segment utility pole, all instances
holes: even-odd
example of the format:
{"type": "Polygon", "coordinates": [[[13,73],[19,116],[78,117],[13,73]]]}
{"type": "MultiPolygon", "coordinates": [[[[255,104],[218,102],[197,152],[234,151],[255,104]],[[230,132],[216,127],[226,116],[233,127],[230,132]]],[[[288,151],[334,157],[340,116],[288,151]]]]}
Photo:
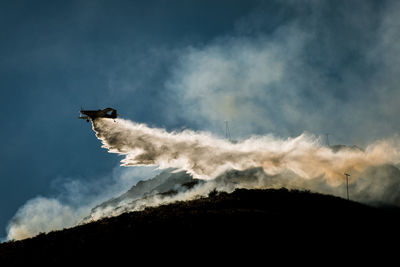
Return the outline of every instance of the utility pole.
{"type": "Polygon", "coordinates": [[[344,174],[346,177],[346,182],[347,196],[347,200],[349,200],[349,193],[348,184],[348,180],[349,178],[348,177],[352,175],[346,173],[344,174]]]}
{"type": "Polygon", "coordinates": [[[330,133],[325,133],[326,137],[326,141],[328,148],[330,146],[329,139],[329,137],[330,133]]]}
{"type": "Polygon", "coordinates": [[[231,136],[229,127],[228,122],[229,121],[225,120],[225,125],[226,139],[229,139],[227,140],[231,141],[231,136]]]}

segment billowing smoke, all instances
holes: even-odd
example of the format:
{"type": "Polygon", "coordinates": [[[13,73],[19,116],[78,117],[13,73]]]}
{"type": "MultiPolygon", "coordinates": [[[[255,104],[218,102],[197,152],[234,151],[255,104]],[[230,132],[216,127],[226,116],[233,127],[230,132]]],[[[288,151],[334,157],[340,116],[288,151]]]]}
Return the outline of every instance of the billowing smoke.
{"type": "Polygon", "coordinates": [[[222,133],[224,119],[229,121],[235,137],[256,134],[274,133],[278,136],[298,136],[304,131],[320,134],[328,132],[333,134],[331,141],[335,143],[353,144],[365,147],[374,140],[386,138],[400,131],[397,115],[400,111],[398,86],[399,82],[400,20],[398,15],[400,8],[400,1],[382,1],[382,6],[373,1],[279,1],[284,7],[283,13],[292,10],[295,15],[271,30],[271,14],[262,12],[262,8],[239,21],[235,32],[220,36],[209,42],[191,45],[180,50],[165,83],[166,95],[177,101],[168,106],[164,120],[182,119],[198,128],[216,133],[222,133]]]}
{"type": "Polygon", "coordinates": [[[94,208],[84,222],[89,222],[105,217],[118,215],[124,212],[141,210],[146,207],[162,205],[176,201],[185,201],[208,195],[213,190],[231,192],[237,188],[259,189],[266,188],[285,188],[306,190],[345,197],[344,184],[345,180],[344,173],[351,173],[350,185],[351,199],[369,204],[400,206],[400,171],[395,165],[400,162],[400,141],[398,137],[373,143],[364,150],[357,147],[339,146],[326,147],[321,144],[320,139],[308,134],[303,134],[295,138],[281,139],[271,136],[257,136],[235,143],[214,137],[210,133],[189,131],[177,132],[168,132],[162,129],[151,128],[145,125],[121,119],[116,120],[100,119],[94,122],[93,127],[97,136],[111,153],[116,153],[126,156],[122,161],[123,166],[156,165],[162,168],[174,168],[176,173],[164,172],[147,183],[132,188],[124,194],[94,208]]]}
{"type": "Polygon", "coordinates": [[[270,136],[257,136],[235,143],[213,137],[210,133],[187,131],[170,133],[162,129],[151,128],[144,125],[121,119],[115,121],[104,119],[94,121],[93,127],[97,136],[102,142],[104,147],[112,153],[116,153],[126,156],[122,161],[123,166],[156,165],[162,168],[173,168],[186,171],[196,178],[203,179],[212,179],[230,169],[243,170],[256,167],[261,167],[267,175],[274,175],[289,171],[304,179],[309,179],[322,176],[332,185],[341,183],[345,172],[352,173],[354,179],[368,167],[385,164],[400,164],[400,140],[396,138],[379,141],[369,145],[364,151],[360,149],[342,149],[335,151],[321,145],[320,139],[308,134],[303,134],[295,138],[281,139],[270,136]]]}
{"type": "Polygon", "coordinates": [[[58,194],[52,197],[48,197],[38,196],[26,202],[17,212],[10,222],[7,228],[7,240],[18,240],[34,236],[38,234],[70,227],[77,225],[81,220],[90,214],[92,208],[97,205],[123,192],[140,180],[145,180],[161,172],[155,168],[149,167],[138,167],[136,168],[126,168],[122,170],[116,168],[111,174],[104,177],[96,177],[85,182],[77,179],[60,178],[53,184],[57,187],[58,194]]]}
{"type": "Polygon", "coordinates": [[[93,123],[93,128],[97,136],[109,152],[124,155],[121,165],[137,167],[119,169],[109,176],[84,183],[73,179],[61,185],[60,193],[54,197],[38,197],[31,200],[21,207],[10,223],[8,229],[8,239],[22,239],[42,233],[64,228],[110,216],[177,201],[189,200],[208,195],[213,190],[230,192],[237,188],[278,188],[283,187],[309,190],[343,196],[339,186],[343,184],[345,171],[351,174],[350,188],[352,199],[368,203],[382,203],[400,205],[400,197],[397,192],[400,188],[400,170],[393,165],[400,164],[400,141],[398,137],[373,143],[363,150],[356,147],[324,147],[320,139],[310,134],[303,134],[295,138],[282,139],[271,136],[256,136],[237,142],[233,142],[215,137],[209,133],[192,131],[170,132],[122,119],[113,120],[99,119],[93,123]],[[115,197],[139,181],[148,179],[160,173],[159,169],[170,168],[176,169],[172,175],[170,171],[161,174],[147,183],[142,182],[119,197],[115,197]],[[189,188],[184,184],[196,184],[189,188]]]}
{"type": "Polygon", "coordinates": [[[37,197],[28,201],[25,205],[20,208],[8,228],[8,239],[22,239],[30,237],[37,234],[51,230],[61,229],[75,225],[82,216],[88,212],[88,210],[84,208],[75,209],[68,205],[62,204],[58,199],[52,198],[37,197]]]}
{"type": "MultiPolygon", "coordinates": [[[[214,189],[229,191],[236,187],[257,188],[273,187],[308,188],[314,191],[342,195],[337,188],[344,183],[344,172],[351,173],[350,187],[352,199],[367,202],[381,202],[400,205],[400,171],[394,166],[400,162],[400,142],[398,136],[388,139],[390,135],[399,131],[398,115],[400,111],[399,98],[399,15],[400,5],[398,1],[389,1],[377,9],[376,1],[315,2],[282,1],[288,6],[282,14],[295,13],[294,19],[279,18],[279,25],[271,25],[269,12],[253,12],[236,23],[237,30],[201,44],[191,44],[187,47],[173,47],[174,57],[168,47],[167,53],[150,53],[144,62],[158,62],[167,57],[168,72],[157,84],[165,91],[155,102],[164,104],[161,97],[173,102],[163,108],[164,116],[160,116],[169,125],[194,123],[198,129],[207,129],[215,133],[222,128],[223,120],[233,121],[235,136],[248,136],[252,134],[273,132],[280,136],[295,136],[305,130],[313,133],[332,132],[339,142],[362,144],[365,149],[345,147],[337,150],[323,146],[318,136],[305,133],[293,138],[278,138],[271,135],[253,137],[234,143],[213,136],[209,133],[189,131],[171,132],[124,120],[97,120],[93,126],[97,136],[108,151],[125,156],[122,162],[124,166],[153,166],[183,170],[206,182],[189,190],[179,190],[179,194],[169,197],[156,195],[150,198],[134,200],[136,204],[121,203],[121,211],[137,210],[145,206],[190,199],[199,195],[204,195],[214,189]],[[386,138],[372,143],[373,138],[386,138]],[[231,169],[244,171],[235,174],[231,169]]],[[[144,175],[118,175],[83,183],[72,181],[59,195],[50,198],[38,197],[27,202],[15,215],[8,228],[8,239],[19,239],[74,225],[90,214],[93,207],[123,192],[137,180],[152,177],[144,175]]],[[[111,80],[110,85],[117,95],[139,84],[149,88],[150,75],[133,75],[129,73],[111,80]]],[[[137,65],[137,58],[123,54],[129,64],[120,65],[134,65],[134,74],[143,65],[137,65]]],[[[118,214],[97,208],[93,218],[118,214]]]]}

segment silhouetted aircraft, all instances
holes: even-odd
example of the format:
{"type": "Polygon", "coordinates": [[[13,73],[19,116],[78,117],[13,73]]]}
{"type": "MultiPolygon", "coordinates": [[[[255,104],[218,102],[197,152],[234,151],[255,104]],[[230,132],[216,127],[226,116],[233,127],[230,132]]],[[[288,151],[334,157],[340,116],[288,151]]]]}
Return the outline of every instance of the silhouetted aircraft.
{"type": "Polygon", "coordinates": [[[115,109],[111,108],[106,108],[102,110],[80,110],[80,113],[87,116],[81,116],[77,118],[82,119],[86,119],[88,123],[90,119],[92,121],[97,118],[107,118],[116,119],[119,115],[115,109]]]}

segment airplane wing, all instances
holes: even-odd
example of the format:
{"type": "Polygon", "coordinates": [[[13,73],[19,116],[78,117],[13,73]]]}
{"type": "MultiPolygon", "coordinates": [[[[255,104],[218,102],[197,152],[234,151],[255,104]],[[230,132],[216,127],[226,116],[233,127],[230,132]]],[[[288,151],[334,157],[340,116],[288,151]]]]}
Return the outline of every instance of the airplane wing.
{"type": "Polygon", "coordinates": [[[79,117],[77,118],[82,119],[84,119],[88,121],[90,120],[94,120],[98,118],[112,118],[114,119],[118,117],[119,115],[115,109],[111,108],[105,108],[107,109],[99,110],[82,110],[81,108],[80,114],[81,112],[81,116],[79,117]],[[82,115],[86,115],[84,116],[82,116],[82,115]]]}

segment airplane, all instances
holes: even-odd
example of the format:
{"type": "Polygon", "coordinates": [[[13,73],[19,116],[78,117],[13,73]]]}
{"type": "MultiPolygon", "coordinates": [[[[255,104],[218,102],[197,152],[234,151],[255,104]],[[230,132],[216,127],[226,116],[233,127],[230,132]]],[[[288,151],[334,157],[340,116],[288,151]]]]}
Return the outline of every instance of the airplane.
{"type": "Polygon", "coordinates": [[[81,107],[80,113],[87,116],[80,116],[77,118],[82,119],[86,119],[87,122],[89,122],[89,120],[93,120],[92,121],[98,118],[107,118],[116,119],[119,115],[118,113],[117,115],[117,110],[112,108],[106,108],[102,110],[101,109],[97,110],[82,110],[82,108],[81,107]]]}

